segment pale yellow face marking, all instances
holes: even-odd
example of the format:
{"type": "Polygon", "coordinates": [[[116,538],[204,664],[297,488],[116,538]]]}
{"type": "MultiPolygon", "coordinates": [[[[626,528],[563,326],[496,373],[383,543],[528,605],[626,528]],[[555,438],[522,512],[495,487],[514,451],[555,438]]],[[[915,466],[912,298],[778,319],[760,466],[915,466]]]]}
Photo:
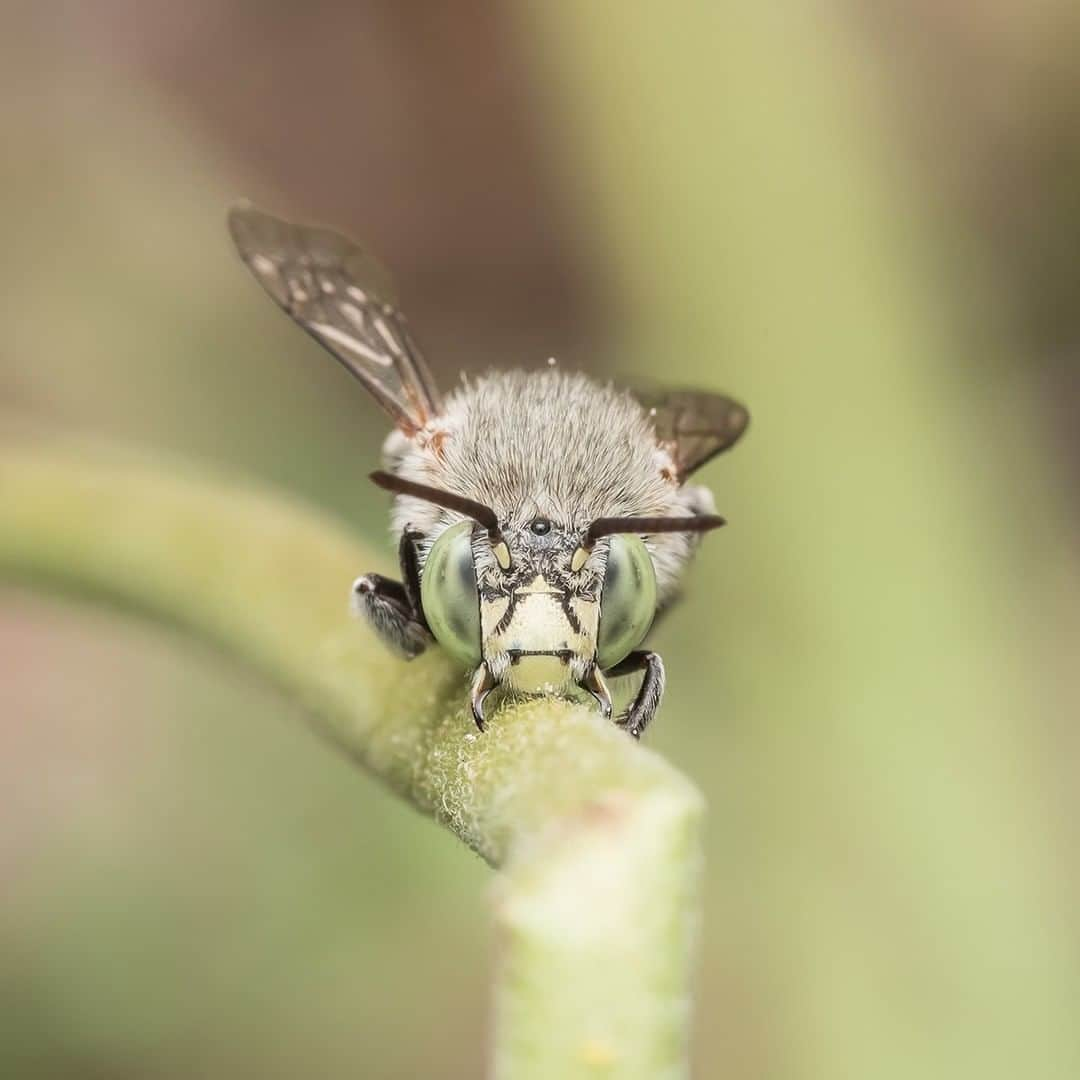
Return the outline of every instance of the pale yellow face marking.
{"type": "MultiPolygon", "coordinates": [[[[509,599],[481,603],[481,628],[484,655],[490,657],[502,653],[561,653],[588,659],[595,656],[600,604],[578,598],[571,600],[571,608],[581,628],[577,633],[561,604],[561,593],[539,574],[528,585],[518,589],[512,616],[505,628],[496,635],[495,630],[508,610],[509,599]]],[[[572,679],[570,668],[559,655],[532,656],[523,654],[507,670],[506,681],[515,688],[530,691],[555,690],[566,686],[572,679]]]]}
{"type": "Polygon", "coordinates": [[[507,545],[503,540],[493,546],[493,553],[501,569],[505,571],[510,569],[511,563],[511,556],[507,545]]]}
{"type": "Polygon", "coordinates": [[[521,657],[518,662],[510,667],[506,676],[506,684],[516,690],[532,693],[554,693],[566,687],[569,681],[569,668],[557,656],[540,655],[521,657]]]}
{"type": "Polygon", "coordinates": [[[481,600],[481,620],[482,634],[486,636],[490,631],[486,628],[496,626],[500,621],[509,607],[509,597],[500,597],[491,601],[481,600]]]}
{"type": "Polygon", "coordinates": [[[529,584],[517,590],[520,595],[546,594],[547,595],[556,594],[557,590],[553,589],[544,579],[541,575],[537,575],[529,584]]]}

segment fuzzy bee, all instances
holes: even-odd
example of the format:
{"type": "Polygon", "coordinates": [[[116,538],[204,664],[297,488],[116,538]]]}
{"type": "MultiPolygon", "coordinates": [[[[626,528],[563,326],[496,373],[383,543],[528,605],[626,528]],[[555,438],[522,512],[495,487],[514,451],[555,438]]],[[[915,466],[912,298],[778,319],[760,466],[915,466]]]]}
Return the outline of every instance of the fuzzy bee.
{"type": "Polygon", "coordinates": [[[609,718],[613,703],[604,677],[642,673],[640,688],[620,723],[637,738],[656,713],[666,680],[660,656],[640,647],[656,616],[673,601],[679,578],[703,533],[724,524],[706,487],[684,484],[696,469],[738,440],[749,422],[747,409],[723,395],[677,391],[648,399],[552,367],[487,374],[442,398],[391,297],[386,277],[376,262],[348,239],[327,229],[294,225],[244,205],[231,211],[228,226],[240,256],[269,295],[361,382],[395,422],[384,446],[384,470],[371,474],[373,482],[394,494],[393,527],[398,537],[402,582],[370,572],[353,585],[353,608],[396,653],[411,659],[436,642],[472,674],[470,698],[475,723],[483,731],[485,698],[497,687],[520,693],[573,694],[576,688],[589,692],[609,718]]]}

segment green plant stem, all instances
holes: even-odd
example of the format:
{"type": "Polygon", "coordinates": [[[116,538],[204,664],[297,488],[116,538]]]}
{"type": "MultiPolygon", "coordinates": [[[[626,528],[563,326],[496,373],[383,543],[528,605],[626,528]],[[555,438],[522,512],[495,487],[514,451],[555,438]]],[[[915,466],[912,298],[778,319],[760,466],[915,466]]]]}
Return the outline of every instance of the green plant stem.
{"type": "Polygon", "coordinates": [[[157,466],[64,448],[9,447],[0,459],[0,577],[12,582],[96,599],[164,621],[241,660],[298,702],[323,734],[426,814],[445,825],[500,871],[494,892],[498,950],[493,1059],[497,1078],[576,1077],[676,1078],[687,1075],[691,958],[699,907],[701,797],[687,779],[586,707],[554,699],[513,704],[493,713],[487,732],[478,735],[464,706],[466,682],[437,649],[409,664],[393,659],[348,612],[348,584],[377,560],[342,529],[298,503],[157,466]]]}

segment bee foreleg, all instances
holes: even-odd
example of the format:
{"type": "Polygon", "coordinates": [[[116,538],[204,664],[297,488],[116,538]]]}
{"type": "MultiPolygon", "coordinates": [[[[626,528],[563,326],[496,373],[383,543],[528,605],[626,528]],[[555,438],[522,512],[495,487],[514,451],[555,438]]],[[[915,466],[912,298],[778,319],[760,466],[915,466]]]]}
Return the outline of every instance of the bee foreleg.
{"type": "Polygon", "coordinates": [[[433,640],[431,634],[418,616],[403,585],[381,575],[372,573],[360,577],[353,584],[351,607],[354,613],[367,622],[386,645],[407,659],[411,659],[422,653],[433,640]]]}
{"type": "Polygon", "coordinates": [[[601,672],[595,665],[590,665],[584,676],[579,683],[597,702],[605,719],[611,719],[613,708],[611,695],[601,672]]]}
{"type": "Polygon", "coordinates": [[[617,723],[625,727],[632,736],[638,738],[656,714],[663,694],[665,683],[665,671],[662,659],[657,653],[650,651],[637,651],[630,654],[606,673],[611,676],[627,675],[643,670],[644,676],[636,698],[625,715],[618,718],[617,723]]]}
{"type": "Polygon", "coordinates": [[[425,628],[429,629],[422,607],[419,565],[417,542],[422,539],[423,534],[407,526],[401,537],[398,551],[402,577],[403,590],[415,617],[425,628]]]}
{"type": "Polygon", "coordinates": [[[498,686],[498,681],[493,675],[486,661],[482,661],[475,673],[471,682],[470,695],[471,709],[475,723],[479,731],[483,732],[485,728],[484,701],[497,684],[498,686]]]}

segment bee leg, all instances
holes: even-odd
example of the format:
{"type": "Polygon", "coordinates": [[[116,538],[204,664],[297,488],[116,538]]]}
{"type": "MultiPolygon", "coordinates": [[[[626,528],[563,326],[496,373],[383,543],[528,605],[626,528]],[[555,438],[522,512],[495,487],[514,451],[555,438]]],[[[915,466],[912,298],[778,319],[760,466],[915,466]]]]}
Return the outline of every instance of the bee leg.
{"type": "Polygon", "coordinates": [[[482,661],[475,673],[471,683],[470,692],[470,700],[473,717],[479,731],[483,732],[485,728],[484,701],[497,684],[497,680],[493,677],[487,663],[482,661]]]}
{"type": "Polygon", "coordinates": [[[403,584],[373,573],[359,577],[353,584],[351,607],[354,613],[367,622],[386,645],[406,659],[412,659],[424,651],[433,639],[425,623],[419,619],[403,584]]]}
{"type": "Polygon", "coordinates": [[[665,683],[665,672],[662,660],[657,653],[650,651],[637,651],[631,653],[622,661],[607,672],[612,676],[628,675],[643,669],[644,676],[636,698],[626,714],[615,722],[625,727],[631,735],[638,738],[656,714],[662,697],[665,683]]]}
{"type": "Polygon", "coordinates": [[[605,719],[611,719],[613,708],[611,695],[603,676],[599,669],[593,664],[589,669],[579,684],[584,689],[596,700],[605,719]]]}
{"type": "Polygon", "coordinates": [[[430,631],[421,603],[421,596],[419,562],[416,544],[424,535],[407,525],[399,544],[399,557],[404,591],[411,607],[415,619],[430,631]]]}

